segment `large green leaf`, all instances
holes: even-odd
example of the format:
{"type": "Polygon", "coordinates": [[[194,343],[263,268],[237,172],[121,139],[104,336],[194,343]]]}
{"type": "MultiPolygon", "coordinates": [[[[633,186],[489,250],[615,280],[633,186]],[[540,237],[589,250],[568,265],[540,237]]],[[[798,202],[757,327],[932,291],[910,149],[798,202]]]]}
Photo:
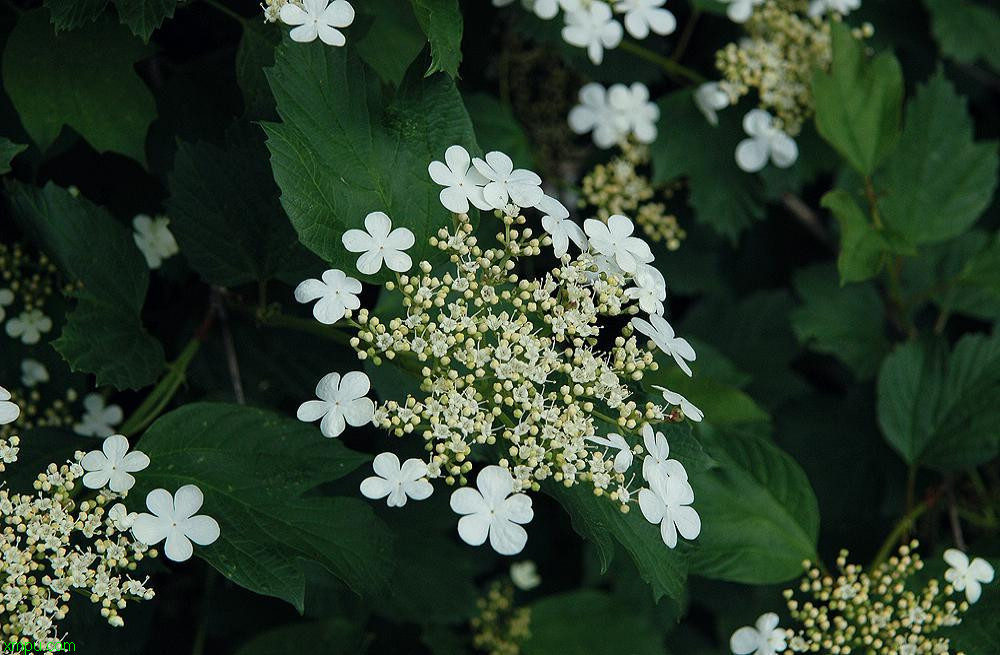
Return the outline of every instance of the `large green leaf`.
{"type": "Polygon", "coordinates": [[[861,175],[870,175],[892,149],[898,137],[903,91],[903,79],[899,63],[891,52],[885,52],[867,61],[865,57],[863,44],[853,36],[849,27],[836,21],[831,27],[833,43],[833,61],[829,72],[815,70],[812,86],[816,109],[815,122],[820,133],[861,175]]]}
{"type": "Polygon", "coordinates": [[[998,157],[996,142],[973,143],[973,125],[964,101],[940,71],[927,84],[920,87],[915,97],[908,105],[905,126],[899,144],[886,163],[884,173],[877,177],[881,194],[879,205],[887,224],[913,244],[941,241],[959,235],[971,226],[989,204],[997,185],[998,157]]]}
{"type": "Polygon", "coordinates": [[[70,278],[82,282],[82,288],[76,292],[78,306],[69,314],[62,336],[53,344],[73,370],[96,374],[98,385],[111,385],[118,389],[142,387],[154,381],[164,367],[163,347],[142,326],[140,316],[149,281],[148,266],[127,230],[103,209],[50,183],[44,189],[14,184],[11,195],[14,216],[26,232],[34,237],[70,278]]]}
{"type": "Polygon", "coordinates": [[[3,82],[25,129],[43,151],[53,143],[65,124],[73,129],[97,150],[118,152],[146,164],[145,141],[147,129],[156,115],[153,96],[133,68],[134,64],[148,54],[145,45],[107,17],[69,32],[56,35],[43,9],[22,14],[8,39],[3,58],[3,82]]]}
{"type": "Polygon", "coordinates": [[[994,458],[1000,451],[1000,406],[995,401],[1000,393],[1000,336],[968,335],[959,341],[950,354],[944,342],[908,342],[900,346],[884,362],[878,378],[878,419],[886,439],[908,464],[918,464],[941,470],[973,467],[994,458]]]}
{"type": "Polygon", "coordinates": [[[448,146],[459,143],[475,151],[473,128],[453,82],[443,74],[424,79],[414,68],[390,102],[382,98],[377,79],[349,49],[329,48],[319,44],[283,44],[278,51],[275,67],[269,71],[268,77],[282,122],[265,124],[274,176],[282,192],[281,203],[304,244],[332,265],[354,272],[357,255],[345,251],[340,238],[347,229],[362,227],[365,215],[373,211],[385,211],[396,224],[408,226],[416,234],[416,245],[410,252],[416,261],[430,257],[432,250],[426,239],[451,218],[438,199],[440,189],[426,173],[430,161],[442,159],[448,146]]]}
{"type": "MultiPolygon", "coordinates": [[[[305,581],[300,559],[316,561],[358,593],[369,597],[387,592],[392,569],[392,535],[366,502],[353,498],[301,495],[321,483],[339,479],[367,461],[367,456],[348,450],[340,441],[322,438],[312,426],[265,411],[238,405],[199,403],[186,405],[158,419],[144,434],[138,447],[150,457],[152,465],[141,474],[132,497],[140,498],[152,488],[163,487],[172,492],[184,484],[196,484],[206,495],[203,511],[219,521],[222,536],[213,544],[195,552],[229,579],[257,593],[278,597],[294,605],[301,612],[304,608],[305,581]]],[[[133,501],[129,509],[139,511],[138,503],[133,501]]]]}
{"type": "Polygon", "coordinates": [[[55,27],[56,31],[71,30],[93,21],[102,13],[109,0],[43,0],[43,4],[49,11],[51,15],[51,21],[55,27]]]}
{"type": "Polygon", "coordinates": [[[266,79],[265,68],[274,65],[275,50],[281,39],[281,34],[270,25],[257,22],[244,23],[241,39],[235,55],[235,63],[236,79],[242,93],[244,104],[244,116],[250,120],[273,119],[275,112],[275,103],[266,79]]]}
{"type": "Polygon", "coordinates": [[[464,26],[458,0],[410,0],[414,13],[430,44],[431,50],[431,63],[427,71],[428,75],[438,72],[444,72],[453,78],[457,76],[462,57],[461,45],[464,26]]]}
{"type": "Polygon", "coordinates": [[[370,26],[365,34],[357,40],[355,47],[362,60],[376,72],[386,83],[397,86],[401,83],[407,70],[426,44],[427,40],[409,4],[398,0],[372,0],[358,6],[359,18],[367,18],[370,22],[370,26]],[[392,47],[385,46],[391,43],[392,47]]]}
{"type": "Polygon", "coordinates": [[[839,223],[841,244],[837,262],[841,283],[860,282],[871,279],[879,273],[884,263],[886,253],[903,254],[914,254],[913,248],[904,242],[901,237],[883,226],[880,230],[875,227],[850,193],[841,189],[836,189],[824,195],[820,204],[832,212],[839,223]]]}
{"type": "Polygon", "coordinates": [[[179,0],[113,0],[118,12],[120,21],[144,41],[148,41],[153,31],[159,27],[165,19],[172,17],[179,0]]]}
{"type": "Polygon", "coordinates": [[[943,54],[960,62],[973,63],[980,59],[988,63],[994,69],[1000,72],[1000,51],[996,47],[1000,40],[1000,15],[995,6],[963,0],[923,0],[931,14],[931,28],[943,54]]]}

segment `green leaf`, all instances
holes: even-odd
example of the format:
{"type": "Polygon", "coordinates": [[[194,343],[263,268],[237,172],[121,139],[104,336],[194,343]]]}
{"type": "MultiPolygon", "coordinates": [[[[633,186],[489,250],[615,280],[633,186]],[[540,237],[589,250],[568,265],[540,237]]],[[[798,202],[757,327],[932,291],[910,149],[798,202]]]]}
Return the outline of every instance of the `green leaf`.
{"type": "Polygon", "coordinates": [[[354,273],[357,254],[346,252],[340,239],[347,229],[362,227],[365,215],[373,211],[385,211],[396,225],[407,225],[418,239],[410,253],[414,260],[429,259],[433,252],[426,238],[450,222],[450,214],[439,204],[439,189],[426,173],[430,161],[441,159],[447,147],[457,143],[476,151],[473,128],[453,82],[442,74],[424,79],[413,69],[385,110],[376,77],[347,49],[285,43],[278,51],[276,66],[267,73],[282,122],[265,124],[274,177],[281,189],[281,203],[304,244],[330,264],[354,273]]]}
{"type": "Polygon", "coordinates": [[[444,72],[453,78],[457,77],[462,57],[461,46],[463,31],[463,19],[459,7],[458,0],[410,0],[415,15],[431,46],[431,63],[426,74],[430,75],[437,72],[444,72]]]}
{"type": "Polygon", "coordinates": [[[392,536],[367,503],[354,498],[301,495],[319,484],[346,476],[369,458],[345,448],[340,441],[322,438],[315,427],[265,411],[238,405],[191,403],[158,419],[143,436],[138,446],[152,459],[132,495],[139,498],[153,488],[162,487],[172,492],[184,484],[199,485],[205,496],[203,512],[216,518],[222,531],[218,542],[194,551],[230,580],[252,591],[286,600],[302,612],[304,608],[305,581],[300,559],[316,561],[359,594],[370,597],[387,592],[392,566],[392,536]]]}
{"type": "Polygon", "coordinates": [[[75,310],[69,314],[62,336],[53,344],[73,370],[96,374],[98,386],[109,385],[119,389],[136,389],[152,383],[164,367],[163,347],[142,326],[140,317],[149,281],[148,268],[129,231],[103,209],[50,183],[43,189],[18,184],[12,185],[11,196],[14,216],[29,235],[33,236],[69,277],[82,283],[82,288],[75,294],[79,301],[75,310]]]}
{"type": "Polygon", "coordinates": [[[44,152],[52,145],[64,125],[73,129],[99,152],[115,151],[146,165],[145,143],[146,133],[156,114],[153,96],[134,70],[133,64],[147,54],[146,46],[107,18],[56,37],[42,10],[22,14],[10,35],[4,52],[2,68],[4,86],[28,134],[44,152]]]}
{"type": "Polygon", "coordinates": [[[245,123],[236,123],[227,130],[225,150],[207,142],[194,144],[180,143],[169,179],[171,194],[167,206],[173,232],[185,257],[196,271],[210,283],[233,286],[255,280],[264,281],[290,270],[298,270],[296,263],[309,256],[301,246],[278,201],[278,190],[272,178],[262,131],[258,126],[245,123]]]}
{"type": "Polygon", "coordinates": [[[275,112],[275,103],[266,79],[265,68],[274,65],[275,50],[281,39],[281,34],[270,25],[257,22],[249,22],[244,25],[241,39],[235,55],[235,66],[237,83],[242,92],[244,104],[244,116],[250,120],[273,119],[275,112]]]}
{"type": "Polygon", "coordinates": [[[986,245],[968,260],[958,279],[961,284],[976,286],[990,291],[994,294],[1000,295],[1000,233],[996,233],[986,245]]]}
{"type": "Polygon", "coordinates": [[[44,0],[43,5],[51,12],[51,21],[57,32],[75,29],[98,18],[103,12],[109,0],[44,0]]]}
{"type": "Polygon", "coordinates": [[[358,13],[372,21],[368,31],[356,42],[356,50],[364,62],[379,74],[383,81],[397,87],[402,81],[408,68],[420,53],[427,40],[409,4],[395,0],[371,0],[358,7],[358,13]]]}
{"type": "Polygon", "coordinates": [[[1000,42],[1000,16],[994,7],[965,0],[923,0],[931,15],[931,28],[943,54],[960,62],[973,63],[979,60],[985,61],[995,70],[1000,71],[1000,53],[995,45],[1000,42]]]}
{"type": "Polygon", "coordinates": [[[883,357],[890,351],[883,321],[883,303],[876,288],[871,283],[853,284],[843,287],[838,284],[837,272],[831,266],[817,265],[797,272],[793,283],[804,303],[790,314],[792,326],[800,342],[816,351],[838,357],[861,381],[875,376],[883,357]]]}
{"type": "Polygon", "coordinates": [[[972,230],[950,241],[923,247],[917,257],[909,259],[902,269],[901,281],[904,294],[910,297],[925,298],[947,312],[962,314],[992,322],[1000,319],[1000,285],[990,283],[994,275],[993,263],[995,240],[984,231],[972,230]]]}
{"type": "Polygon", "coordinates": [[[831,27],[833,46],[833,60],[829,73],[818,70],[814,72],[812,87],[816,108],[815,122],[820,133],[861,175],[870,175],[892,149],[898,137],[903,91],[903,79],[899,63],[891,52],[885,52],[867,61],[864,56],[864,45],[852,35],[849,26],[835,21],[831,27]]]}
{"type": "Polygon", "coordinates": [[[922,465],[939,470],[970,468],[993,459],[1000,451],[1000,406],[995,401],[1000,391],[1000,334],[992,336],[968,335],[962,338],[950,354],[944,342],[906,342],[885,360],[878,379],[878,419],[885,437],[892,447],[911,465],[922,465]]]}
{"type": "Polygon", "coordinates": [[[997,142],[973,143],[973,122],[966,109],[966,104],[940,71],[920,88],[908,106],[904,131],[896,149],[886,163],[884,173],[877,177],[880,189],[879,205],[887,224],[915,244],[941,241],[961,234],[973,224],[989,204],[997,185],[998,159],[997,142]]]}
{"type": "Polygon", "coordinates": [[[753,584],[782,582],[801,574],[803,560],[815,558],[819,524],[818,504],[807,477],[795,461],[764,436],[727,428],[706,441],[709,454],[719,460],[722,466],[690,478],[696,494],[694,506],[701,515],[703,528],[691,556],[691,571],[706,577],[753,584]]]}
{"type": "Polygon", "coordinates": [[[369,639],[362,631],[362,625],[344,618],[335,617],[319,621],[302,622],[285,625],[262,632],[245,643],[236,651],[236,655],[270,655],[287,650],[290,644],[322,644],[323,652],[328,655],[362,655],[367,652],[369,639]]]}
{"type": "Polygon", "coordinates": [[[694,104],[692,91],[671,93],[659,102],[661,116],[659,137],[651,146],[654,183],[666,182],[681,176],[687,176],[690,189],[689,202],[695,211],[697,220],[712,227],[715,231],[735,242],[741,232],[765,215],[764,207],[760,197],[762,188],[756,176],[746,174],[736,166],[733,154],[742,134],[741,119],[733,112],[720,113],[718,127],[710,125],[694,104]]]}
{"type": "Polygon", "coordinates": [[[148,42],[152,32],[160,26],[166,18],[172,17],[179,0],[113,0],[118,12],[120,21],[128,27],[132,33],[140,37],[143,41],[148,42]]]}
{"type": "Polygon", "coordinates": [[[507,154],[520,166],[530,168],[533,164],[533,158],[528,138],[510,108],[491,95],[482,92],[464,96],[465,104],[471,118],[477,139],[479,143],[488,145],[489,150],[499,150],[507,154]]]}
{"type": "Polygon", "coordinates": [[[864,281],[876,276],[882,268],[885,253],[914,254],[912,247],[902,243],[901,239],[885,230],[877,230],[849,192],[838,188],[824,195],[821,202],[822,206],[830,210],[838,221],[841,234],[841,245],[837,263],[841,284],[864,281]]]}
{"type": "Polygon", "coordinates": [[[0,137],[0,174],[6,174],[12,170],[10,165],[13,159],[28,147],[22,144],[17,144],[4,137],[0,137]]]}

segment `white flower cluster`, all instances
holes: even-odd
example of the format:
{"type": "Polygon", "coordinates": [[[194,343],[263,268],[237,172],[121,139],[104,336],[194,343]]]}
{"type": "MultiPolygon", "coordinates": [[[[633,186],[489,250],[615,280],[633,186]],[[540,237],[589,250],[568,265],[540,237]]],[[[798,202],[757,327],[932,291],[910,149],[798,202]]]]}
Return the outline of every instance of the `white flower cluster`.
{"type": "Polygon", "coordinates": [[[346,28],[354,22],[355,10],[348,0],[267,0],[261,4],[266,22],[280,22],[293,27],[288,35],[296,42],[314,42],[317,37],[325,44],[338,47],[345,46],[346,38],[339,28],[346,28]]]}
{"type": "MultiPolygon", "coordinates": [[[[621,43],[625,29],[635,39],[645,39],[652,33],[668,36],[676,30],[676,19],[670,11],[663,8],[667,0],[522,0],[522,5],[540,18],[547,20],[555,18],[562,9],[564,21],[562,37],[569,44],[586,49],[590,60],[595,64],[602,63],[605,49],[613,49],[621,43]],[[614,19],[615,12],[623,16],[624,30],[621,23],[614,19]]],[[[515,0],[493,0],[494,7],[512,4],[515,0]]]]}
{"type": "Polygon", "coordinates": [[[452,229],[442,228],[427,241],[448,258],[443,271],[422,260],[415,268],[405,251],[416,241],[410,229],[393,227],[389,217],[378,211],[365,218],[366,231],[348,230],[342,239],[347,250],[361,253],[356,266],[367,275],[387,266],[397,278],[384,284],[385,292],[401,294],[401,311],[391,318],[377,317],[359,305],[360,282],[335,269],[299,285],[295,297],[301,302],[317,301],[313,314],[321,322],[357,330],[350,342],[361,359],[379,365],[387,361],[421,379],[420,393],[375,404],[367,397],[371,384],[364,372],[330,373],[319,382],[316,399],[302,403],[297,415],[302,421],[321,421],[320,429],[327,438],[371,421],[398,436],[421,434],[429,457],[402,462],[390,452],[374,458],[374,475],[361,483],[362,494],[396,507],[431,496],[433,478],[461,487],[450,498],[462,539],[473,546],[488,541],[497,552],[508,555],[522,551],[528,535],[522,526],[534,517],[528,491],[538,491],[547,479],[568,486],[585,482],[627,512],[636,501],[647,520],[659,526],[665,544],[674,548],[678,535],[691,540],[700,533],[700,519],[691,505],[694,496],[682,464],[669,458],[669,444],[655,423],[702,419],[702,413],[682,396],[660,387],[662,402],[648,401],[639,385],[645,371],[656,370],[656,350],[669,354],[688,375],[696,353],[663,317],[666,283],[646,242],[633,235],[633,221],[622,215],[586,220],[581,228],[559,201],[545,194],[535,172],[515,168],[509,156],[497,151],[475,159],[461,146],[451,146],[443,159],[429,164],[428,173],[441,186],[440,203],[454,214],[452,229]],[[467,212],[473,207],[493,210],[502,225],[493,248],[481,248],[467,212]],[[517,271],[520,257],[537,257],[550,244],[558,264],[539,278],[522,278],[517,271]],[[474,488],[467,486],[473,451],[496,462],[479,470],[474,488]],[[633,458],[645,452],[640,473],[647,486],[636,491],[633,458]],[[538,214],[544,233],[537,237],[524,216],[529,209],[538,214]],[[572,256],[570,242],[580,251],[572,256]]]}
{"type": "Polygon", "coordinates": [[[657,133],[656,125],[660,115],[658,106],[649,100],[649,90],[644,84],[636,82],[629,87],[623,84],[614,84],[608,89],[597,83],[588,83],[581,88],[579,94],[580,103],[571,110],[568,117],[569,126],[577,134],[592,133],[594,144],[603,149],[621,144],[631,136],[639,143],[649,144],[655,141],[657,133]]]}

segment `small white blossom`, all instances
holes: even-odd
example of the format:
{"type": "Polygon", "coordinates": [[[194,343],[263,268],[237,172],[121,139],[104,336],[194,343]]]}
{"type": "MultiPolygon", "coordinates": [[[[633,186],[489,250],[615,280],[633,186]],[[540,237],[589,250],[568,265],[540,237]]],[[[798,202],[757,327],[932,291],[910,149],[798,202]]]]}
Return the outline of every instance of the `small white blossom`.
{"type": "Polygon", "coordinates": [[[958,549],[947,549],[943,556],[950,567],[945,573],[944,577],[958,592],[965,591],[967,599],[970,604],[975,603],[980,599],[983,584],[991,583],[995,576],[995,571],[992,565],[982,558],[976,558],[970,561],[967,555],[958,549]]]}
{"type": "Polygon", "coordinates": [[[400,273],[407,272],[412,266],[412,259],[404,252],[415,244],[414,232],[403,226],[393,230],[390,218],[384,212],[376,211],[368,214],[365,219],[366,231],[355,229],[346,230],[342,238],[343,244],[348,251],[362,254],[357,261],[357,268],[362,273],[370,275],[377,273],[384,264],[391,270],[400,273]]]}
{"type": "Polygon", "coordinates": [[[610,433],[605,437],[595,436],[587,437],[588,441],[614,449],[618,451],[614,459],[614,470],[620,473],[626,472],[631,465],[633,460],[633,454],[631,447],[623,437],[616,433],[610,433]]]}
{"type": "Polygon", "coordinates": [[[300,283],[296,288],[294,292],[295,299],[300,303],[307,303],[318,299],[313,308],[313,316],[320,322],[328,325],[332,325],[344,317],[347,309],[356,310],[361,306],[358,296],[362,289],[362,285],[357,279],[347,276],[344,272],[337,269],[330,269],[323,273],[322,280],[314,279],[308,279],[300,283]]]}
{"type": "Polygon", "coordinates": [[[12,395],[4,388],[0,386],[0,425],[5,425],[11,423],[17,419],[20,414],[20,410],[18,405],[11,401],[12,395]]]}
{"type": "Polygon", "coordinates": [[[532,502],[530,497],[522,493],[514,493],[514,479],[507,470],[499,466],[491,465],[481,470],[477,477],[476,484],[478,490],[467,487],[460,488],[453,492],[450,501],[451,509],[462,516],[458,524],[459,535],[467,544],[475,546],[483,544],[488,536],[493,549],[501,555],[514,555],[522,550],[527,540],[527,533],[522,525],[530,522],[533,517],[532,502]]]}
{"type": "Polygon", "coordinates": [[[434,182],[445,187],[439,194],[440,203],[447,209],[455,213],[467,213],[471,204],[481,210],[488,210],[493,207],[484,199],[483,187],[490,181],[471,165],[472,160],[466,149],[459,145],[452,145],[445,152],[445,163],[434,161],[429,164],[428,171],[434,182]]]}
{"type": "Polygon", "coordinates": [[[676,19],[670,11],[663,8],[666,0],[619,0],[615,5],[616,12],[625,13],[624,23],[628,33],[637,39],[644,39],[648,36],[650,31],[660,35],[667,35],[673,33],[676,28],[676,19]]]}
{"type": "Polygon", "coordinates": [[[640,264],[635,274],[634,279],[636,286],[626,289],[626,297],[637,300],[641,310],[649,314],[662,315],[665,310],[663,302],[666,298],[666,282],[660,270],[646,264],[640,264]]]}
{"type": "Polygon", "coordinates": [[[530,560],[523,561],[512,563],[510,569],[510,576],[515,587],[524,591],[528,591],[535,588],[542,582],[537,570],[536,564],[530,560]]]}
{"type": "Polygon", "coordinates": [[[572,131],[577,134],[592,132],[593,141],[599,148],[606,149],[624,140],[628,134],[629,126],[628,119],[609,104],[608,91],[600,84],[592,82],[584,85],[579,92],[579,104],[573,107],[568,116],[568,122],[572,131]]]}
{"type": "Polygon", "coordinates": [[[717,112],[729,106],[731,101],[729,96],[722,88],[719,82],[705,82],[698,87],[694,94],[694,101],[697,107],[706,118],[709,123],[714,126],[718,125],[718,119],[717,112]]]}
{"type": "Polygon", "coordinates": [[[23,360],[21,364],[21,370],[22,372],[21,381],[27,388],[32,388],[41,383],[45,383],[49,381],[50,377],[48,370],[42,363],[34,359],[27,358],[23,360]]]}
{"type": "Polygon", "coordinates": [[[100,450],[89,451],[79,463],[87,473],[83,478],[83,484],[90,489],[100,489],[107,486],[116,493],[126,492],[135,485],[135,477],[130,474],[143,470],[149,466],[149,457],[141,451],[128,452],[129,446],[128,440],[123,435],[112,435],[105,439],[100,450]]]}
{"type": "Polygon", "coordinates": [[[159,269],[164,260],[178,253],[179,248],[174,237],[169,229],[169,219],[163,215],[153,218],[145,214],[139,214],[133,218],[133,237],[137,246],[142,253],[150,269],[159,269]]]}
{"type": "Polygon", "coordinates": [[[560,8],[564,4],[563,0],[533,0],[531,8],[535,15],[542,19],[547,20],[554,18],[557,14],[560,8]]]}
{"type": "Polygon", "coordinates": [[[369,423],[374,416],[374,402],[366,396],[370,389],[370,380],[364,372],[353,371],[342,376],[335,372],[324,376],[317,385],[316,394],[319,399],[303,402],[298,409],[297,416],[300,421],[311,422],[322,419],[320,426],[323,435],[330,438],[339,436],[346,428],[347,424],[356,427],[369,423]]]}
{"type": "Polygon", "coordinates": [[[666,402],[671,405],[680,407],[685,417],[690,419],[695,422],[701,422],[704,417],[704,413],[692,403],[680,394],[669,390],[661,386],[653,385],[654,388],[662,392],[663,397],[666,402]]]}
{"type": "Polygon", "coordinates": [[[603,60],[604,50],[616,48],[622,40],[623,32],[622,25],[613,19],[611,7],[604,2],[592,2],[587,6],[579,5],[567,10],[565,18],[566,23],[562,30],[562,37],[569,44],[587,49],[590,60],[595,64],[600,64],[603,60]]]}
{"type": "Polygon", "coordinates": [[[727,12],[728,17],[733,21],[739,23],[743,23],[747,21],[753,13],[755,7],[762,5],[766,0],[718,0],[721,2],[728,3],[727,12]]]}
{"type": "Polygon", "coordinates": [[[121,407],[114,404],[106,405],[103,397],[95,392],[84,397],[83,404],[85,411],[79,423],[75,424],[73,428],[74,432],[82,436],[106,437],[112,434],[116,426],[121,423],[124,417],[121,407]]]}
{"type": "Polygon", "coordinates": [[[128,512],[124,504],[120,503],[115,503],[108,512],[108,518],[119,532],[126,532],[131,529],[138,515],[134,512],[128,512]]]}
{"type": "Polygon", "coordinates": [[[651,424],[645,423],[642,428],[644,446],[647,453],[643,460],[642,474],[645,481],[650,481],[658,474],[658,470],[669,476],[687,480],[688,476],[683,464],[677,460],[669,458],[670,452],[669,444],[664,434],[658,431],[654,432],[651,424]]]}
{"type": "Polygon", "coordinates": [[[769,158],[778,168],[786,168],[794,164],[798,156],[798,150],[795,141],[776,126],[770,113],[760,109],[754,109],[747,113],[743,121],[744,130],[751,137],[740,142],[736,150],[736,162],[742,170],[752,173],[762,170],[766,165],[769,158]]]}
{"type": "Polygon", "coordinates": [[[757,618],[756,627],[745,626],[734,632],[730,640],[730,648],[735,655],[776,655],[785,651],[786,647],[786,634],[784,630],[778,627],[780,618],[774,613],[767,613],[757,618]]]}
{"type": "Polygon", "coordinates": [[[652,262],[654,258],[648,245],[643,239],[631,236],[634,230],[634,225],[630,219],[622,215],[612,215],[606,223],[597,219],[587,219],[584,224],[584,230],[590,239],[590,245],[595,251],[612,259],[625,272],[634,274],[640,264],[652,262]]]}
{"type": "Polygon", "coordinates": [[[44,315],[40,309],[25,310],[18,316],[8,320],[6,324],[6,333],[12,338],[19,339],[23,344],[30,345],[37,344],[40,340],[42,334],[50,332],[53,325],[51,319],[44,315]]]}
{"type": "Polygon", "coordinates": [[[485,159],[473,158],[473,164],[477,171],[488,180],[483,190],[485,202],[492,208],[504,210],[511,201],[519,207],[535,207],[543,198],[540,176],[526,169],[514,169],[512,160],[505,153],[493,151],[486,154],[485,159]]]}
{"type": "Polygon", "coordinates": [[[571,240],[582,250],[586,249],[588,241],[583,229],[575,222],[569,218],[569,211],[557,200],[546,195],[536,206],[543,214],[541,221],[543,229],[551,236],[554,254],[560,258],[568,252],[568,245],[571,240]]]}
{"type": "Polygon", "coordinates": [[[860,8],[861,4],[861,0],[812,0],[809,6],[808,13],[809,17],[820,17],[826,13],[835,13],[845,16],[853,10],[860,8]]]}
{"type": "Polygon", "coordinates": [[[695,361],[696,357],[695,351],[685,339],[677,337],[671,325],[660,315],[650,315],[650,321],[635,317],[631,320],[631,324],[636,330],[650,339],[664,352],[671,355],[680,368],[690,377],[692,372],[687,362],[695,361]]]}
{"type": "Polygon", "coordinates": [[[427,498],[433,493],[433,486],[426,478],[428,471],[426,463],[418,459],[412,458],[405,461],[401,466],[398,457],[389,451],[376,456],[373,462],[373,469],[376,475],[366,478],[360,485],[361,494],[370,499],[379,499],[387,497],[387,506],[392,507],[401,507],[405,505],[408,498],[419,501],[427,498]]]}
{"type": "Polygon", "coordinates": [[[196,485],[183,485],[173,496],[165,489],[155,489],[147,495],[146,504],[151,513],[141,513],[135,518],[132,528],[133,535],[141,542],[150,546],[154,545],[165,539],[163,551],[167,558],[173,561],[180,562],[188,560],[193,553],[192,542],[204,547],[216,541],[220,535],[220,529],[216,519],[206,515],[195,515],[202,506],[204,499],[202,491],[196,485]]]}
{"type": "Polygon", "coordinates": [[[691,505],[694,500],[693,490],[687,480],[680,477],[668,474],[664,468],[655,467],[650,470],[649,488],[640,489],[638,501],[643,515],[649,522],[660,526],[662,540],[670,548],[676,547],[678,534],[688,540],[695,539],[701,532],[701,518],[691,505]]]}
{"type": "Polygon", "coordinates": [[[12,305],[15,299],[13,292],[9,289],[3,287],[0,291],[0,324],[6,319],[6,307],[12,305]]]}
{"type": "Polygon", "coordinates": [[[628,125],[628,129],[639,143],[649,144],[655,141],[657,133],[656,125],[660,115],[658,106],[649,100],[649,92],[647,87],[638,81],[628,86],[621,84],[615,84],[608,90],[608,102],[610,107],[625,119],[628,125]]]}
{"type": "Polygon", "coordinates": [[[279,14],[283,23],[294,27],[290,32],[290,37],[296,42],[312,42],[318,37],[326,44],[332,46],[344,46],[347,40],[339,28],[345,28],[352,24],[355,17],[355,11],[351,4],[345,0],[335,0],[328,4],[328,0],[303,0],[302,7],[289,1],[282,6],[279,14]]]}

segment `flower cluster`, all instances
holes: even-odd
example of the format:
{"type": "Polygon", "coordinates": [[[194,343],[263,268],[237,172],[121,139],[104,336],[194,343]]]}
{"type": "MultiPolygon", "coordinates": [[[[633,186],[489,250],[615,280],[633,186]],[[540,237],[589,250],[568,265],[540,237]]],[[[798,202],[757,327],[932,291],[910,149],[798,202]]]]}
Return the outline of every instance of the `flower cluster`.
{"type": "Polygon", "coordinates": [[[647,244],[635,235],[633,222],[623,215],[585,221],[582,229],[559,201],[543,193],[538,175],[519,168],[502,152],[475,159],[461,146],[450,147],[443,162],[431,162],[428,174],[441,186],[440,203],[452,212],[452,228],[442,228],[427,240],[449,263],[440,271],[424,260],[415,266],[405,251],[416,242],[407,228],[393,228],[390,217],[375,211],[365,219],[366,230],[348,230],[342,239],[347,250],[360,253],[357,268],[368,275],[389,267],[397,279],[384,283],[385,292],[400,295],[398,316],[380,317],[357,305],[360,282],[335,269],[300,285],[295,296],[302,302],[318,301],[313,313],[320,321],[357,330],[350,342],[361,358],[377,366],[389,362],[420,379],[420,392],[401,399],[387,399],[376,409],[367,395],[371,384],[364,372],[330,373],[319,382],[316,400],[304,402],[297,415],[304,421],[320,420],[322,433],[329,437],[370,421],[397,435],[419,434],[429,454],[426,461],[383,454],[375,459],[375,475],[362,482],[362,494],[396,506],[431,495],[430,478],[461,487],[451,495],[451,508],[459,515],[458,534],[472,546],[488,541],[500,554],[515,555],[528,539],[523,526],[534,517],[529,493],[549,480],[569,487],[583,482],[627,511],[637,501],[647,519],[660,526],[664,541],[673,548],[678,535],[694,539],[701,528],[683,465],[668,458],[670,445],[654,424],[701,418],[700,411],[677,394],[663,389],[660,403],[648,399],[639,385],[646,371],[657,370],[656,352],[669,354],[688,375],[695,353],[663,317],[666,283],[647,244]],[[497,247],[482,248],[467,212],[473,207],[493,212],[503,228],[496,234],[497,247]],[[552,246],[557,265],[539,277],[521,277],[519,259],[539,256],[544,246],[552,246]],[[475,488],[467,487],[474,452],[496,462],[479,470],[475,488]],[[649,486],[636,494],[633,457],[645,452],[641,477],[649,486]],[[540,215],[541,237],[528,225],[527,209],[540,215]]]}
{"type": "Polygon", "coordinates": [[[0,323],[8,337],[25,345],[32,346],[39,343],[44,335],[52,331],[53,323],[46,311],[48,300],[62,292],[69,295],[73,287],[62,284],[56,265],[43,253],[34,256],[26,251],[20,244],[9,245],[0,243],[0,323]]]}
{"type": "Polygon", "coordinates": [[[354,22],[355,10],[348,0],[266,0],[261,5],[264,15],[265,22],[281,22],[292,27],[289,34],[292,40],[299,42],[314,42],[317,37],[325,44],[338,47],[346,45],[346,38],[339,28],[346,28],[354,22]]]}
{"type": "Polygon", "coordinates": [[[470,624],[473,632],[473,645],[477,650],[494,655],[518,655],[521,651],[521,644],[531,636],[531,608],[516,606],[514,600],[514,590],[511,585],[497,582],[491,586],[487,595],[477,600],[479,614],[471,620],[470,624]]]}
{"type": "Polygon", "coordinates": [[[568,117],[570,128],[577,134],[592,133],[594,143],[601,148],[606,148],[626,142],[630,137],[643,144],[649,144],[655,141],[657,133],[656,123],[659,119],[659,108],[649,100],[649,90],[643,83],[635,82],[630,87],[623,84],[614,84],[608,89],[597,83],[588,83],[581,88],[579,94],[580,103],[571,110],[568,117]]]}

